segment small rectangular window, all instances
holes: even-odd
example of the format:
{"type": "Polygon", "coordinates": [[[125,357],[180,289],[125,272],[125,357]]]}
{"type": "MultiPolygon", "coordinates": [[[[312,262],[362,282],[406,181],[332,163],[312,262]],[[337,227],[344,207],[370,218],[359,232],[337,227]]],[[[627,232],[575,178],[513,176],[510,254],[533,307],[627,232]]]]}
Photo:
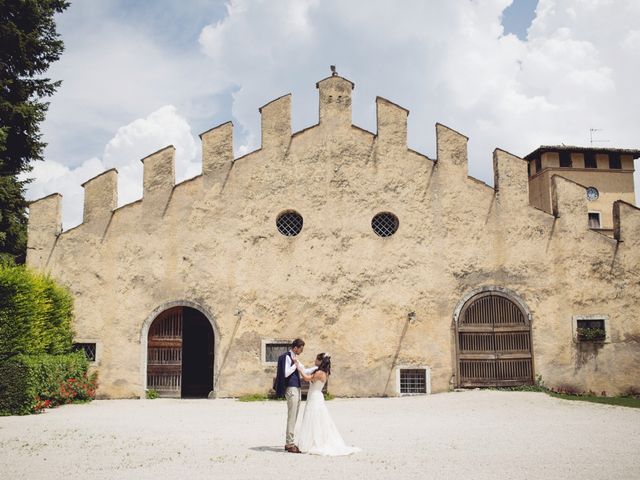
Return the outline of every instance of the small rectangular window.
{"type": "Polygon", "coordinates": [[[86,357],[88,361],[92,362],[96,362],[96,343],[74,343],[72,347],[74,351],[84,351],[86,357]]]}
{"type": "Polygon", "coordinates": [[[539,158],[535,158],[536,173],[537,173],[541,172],[542,168],[542,166],[541,157],[537,157],[539,158]]]}
{"type": "Polygon", "coordinates": [[[283,353],[287,352],[291,346],[291,342],[285,342],[275,341],[273,342],[265,342],[264,345],[264,359],[263,359],[265,363],[277,363],[279,356],[283,353]]]}
{"type": "Polygon", "coordinates": [[[589,212],[588,214],[589,224],[589,228],[597,229],[601,228],[600,216],[600,212],[589,212]]]}
{"type": "Polygon", "coordinates": [[[577,337],[579,342],[594,341],[602,341],[606,340],[605,319],[579,319],[576,321],[577,325],[577,337]]]}
{"type": "Polygon", "coordinates": [[[527,165],[528,172],[528,176],[531,177],[532,175],[531,166],[531,162],[528,162],[527,165]]]}
{"type": "Polygon", "coordinates": [[[621,158],[619,153],[610,153],[609,156],[609,168],[612,169],[621,169],[622,167],[621,162],[621,158]]]}
{"type": "Polygon", "coordinates": [[[426,386],[427,382],[425,369],[400,369],[400,394],[426,394],[427,392],[426,386]]]}
{"type": "Polygon", "coordinates": [[[593,169],[597,168],[597,161],[596,156],[594,152],[585,152],[584,155],[584,160],[585,168],[593,168],[593,169]]]}
{"type": "Polygon", "coordinates": [[[571,152],[567,151],[562,151],[560,152],[559,153],[559,159],[560,167],[568,168],[572,167],[572,165],[571,152]]]}

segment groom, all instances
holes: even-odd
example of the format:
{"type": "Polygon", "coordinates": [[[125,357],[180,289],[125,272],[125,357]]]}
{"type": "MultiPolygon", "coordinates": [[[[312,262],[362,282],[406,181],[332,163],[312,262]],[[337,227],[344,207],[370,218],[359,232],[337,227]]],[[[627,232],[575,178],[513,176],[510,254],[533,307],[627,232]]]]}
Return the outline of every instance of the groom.
{"type": "MultiPolygon", "coordinates": [[[[297,356],[303,353],[305,342],[298,338],[293,341],[291,345],[291,349],[279,356],[277,364],[276,387],[276,396],[280,397],[284,396],[287,401],[287,421],[285,451],[292,453],[300,453],[300,451],[294,442],[294,432],[298,414],[301,397],[301,384],[298,369],[298,365],[304,369],[304,366],[297,360],[297,356]]],[[[305,373],[311,374],[317,367],[305,370],[305,373]]]]}

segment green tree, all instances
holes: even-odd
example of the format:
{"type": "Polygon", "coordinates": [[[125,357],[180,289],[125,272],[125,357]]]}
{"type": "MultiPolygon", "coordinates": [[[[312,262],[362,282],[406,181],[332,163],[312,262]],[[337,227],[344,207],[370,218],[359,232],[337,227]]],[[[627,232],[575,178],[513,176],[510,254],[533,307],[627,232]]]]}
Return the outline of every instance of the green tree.
{"type": "Polygon", "coordinates": [[[63,0],[0,0],[0,256],[11,256],[19,262],[25,261],[26,245],[27,206],[24,196],[24,186],[29,181],[19,180],[18,175],[31,170],[30,161],[42,160],[45,143],[41,141],[40,124],[44,119],[49,103],[42,100],[55,92],[61,82],[42,77],[52,62],[58,60],[64,48],[56,29],[54,14],[63,12],[70,4],[63,0]]]}

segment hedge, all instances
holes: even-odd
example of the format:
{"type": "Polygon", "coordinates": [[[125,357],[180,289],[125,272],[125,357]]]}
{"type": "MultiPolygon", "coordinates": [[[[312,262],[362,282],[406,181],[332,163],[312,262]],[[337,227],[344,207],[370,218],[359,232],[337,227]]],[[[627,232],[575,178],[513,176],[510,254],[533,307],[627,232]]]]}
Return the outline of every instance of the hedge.
{"type": "Polygon", "coordinates": [[[96,382],[95,374],[90,377],[87,376],[88,362],[83,352],[80,351],[62,355],[41,354],[37,355],[16,355],[5,361],[0,363],[0,415],[18,414],[22,415],[36,412],[45,407],[68,403],[79,400],[88,400],[94,397],[96,382]]]}
{"type": "Polygon", "coordinates": [[[70,293],[64,288],[59,286],[48,276],[31,271],[23,266],[7,265],[0,265],[0,361],[17,354],[36,354],[47,353],[56,355],[71,352],[73,333],[70,325],[73,315],[73,301],[70,293]]]}
{"type": "Polygon", "coordinates": [[[49,276],[32,271],[23,266],[18,266],[0,261],[0,414],[26,414],[39,411],[44,408],[78,400],[87,400],[93,398],[96,384],[96,376],[87,377],[88,362],[83,351],[71,353],[73,336],[71,325],[73,314],[73,300],[68,290],[56,284],[49,276]]]}

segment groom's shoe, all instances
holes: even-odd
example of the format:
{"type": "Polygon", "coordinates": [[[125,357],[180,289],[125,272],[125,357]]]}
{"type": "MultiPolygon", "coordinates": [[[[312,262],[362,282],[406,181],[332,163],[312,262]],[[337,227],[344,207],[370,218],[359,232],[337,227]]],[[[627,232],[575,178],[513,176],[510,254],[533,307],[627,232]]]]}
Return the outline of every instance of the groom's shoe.
{"type": "Polygon", "coordinates": [[[290,453],[302,453],[296,445],[287,445],[284,447],[285,451],[286,451],[290,453]]]}

